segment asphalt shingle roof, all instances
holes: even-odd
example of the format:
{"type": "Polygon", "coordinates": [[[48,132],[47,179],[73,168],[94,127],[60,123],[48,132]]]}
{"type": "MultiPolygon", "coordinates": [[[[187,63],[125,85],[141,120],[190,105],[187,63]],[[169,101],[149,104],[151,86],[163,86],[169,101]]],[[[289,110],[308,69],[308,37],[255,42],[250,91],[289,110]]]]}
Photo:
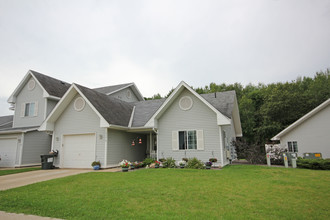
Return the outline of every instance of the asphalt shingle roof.
{"type": "Polygon", "coordinates": [[[122,88],[124,88],[132,84],[133,83],[128,83],[124,84],[116,85],[103,87],[97,88],[92,89],[94,90],[101,93],[108,94],[121,89],[122,88]]]}
{"type": "Polygon", "coordinates": [[[92,89],[87,88],[80,85],[75,84],[79,89],[91,103],[107,122],[110,124],[122,126],[128,126],[133,108],[133,105],[127,102],[111,97],[110,97],[103,93],[98,92],[92,89]]]}
{"type": "Polygon", "coordinates": [[[69,88],[72,85],[70,84],[65,82],[48,76],[32,70],[29,71],[37,78],[37,79],[44,88],[48,93],[49,95],[61,98],[69,88]]]}
{"type": "Polygon", "coordinates": [[[13,122],[13,115],[8,115],[10,116],[1,116],[0,119],[0,130],[10,128],[12,128],[13,122]]]}
{"type": "Polygon", "coordinates": [[[234,104],[235,97],[236,95],[235,91],[228,91],[224,92],[220,92],[204,94],[201,94],[202,97],[220,112],[229,118],[231,118],[234,104]]]}
{"type": "Polygon", "coordinates": [[[134,115],[132,125],[132,127],[141,127],[145,125],[148,121],[160,107],[165,101],[167,99],[156,99],[154,100],[142,101],[134,103],[135,107],[134,115]]]}

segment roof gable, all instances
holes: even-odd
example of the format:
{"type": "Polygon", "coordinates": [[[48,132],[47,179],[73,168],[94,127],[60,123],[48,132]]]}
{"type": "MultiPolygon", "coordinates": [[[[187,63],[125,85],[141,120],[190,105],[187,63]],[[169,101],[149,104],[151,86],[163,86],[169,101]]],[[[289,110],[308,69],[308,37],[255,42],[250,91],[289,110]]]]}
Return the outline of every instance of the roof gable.
{"type": "Polygon", "coordinates": [[[138,99],[140,101],[144,101],[144,98],[140,92],[135,84],[136,83],[125,83],[127,84],[122,84],[109,86],[97,88],[92,89],[98,92],[103,93],[107,95],[108,95],[114,94],[120,91],[129,87],[131,87],[132,90],[138,99]]]}
{"type": "Polygon", "coordinates": [[[70,84],[56,79],[37,72],[32,70],[29,70],[22,80],[8,99],[7,101],[10,103],[14,103],[16,102],[16,98],[17,96],[26,84],[30,78],[30,77],[34,78],[43,91],[43,97],[55,98],[58,99],[62,97],[68,89],[70,86],[70,84]]]}
{"type": "Polygon", "coordinates": [[[188,85],[184,82],[182,81],[176,88],[172,93],[161,106],[149,120],[146,124],[145,126],[155,127],[155,120],[156,120],[161,117],[161,116],[171,105],[184,89],[186,89],[192,93],[194,95],[200,100],[213,111],[216,113],[217,117],[217,121],[218,125],[225,125],[230,124],[230,119],[222,113],[219,111],[204,98],[203,98],[188,85]]]}
{"type": "Polygon", "coordinates": [[[290,125],[279,133],[272,138],[270,139],[273,140],[280,140],[280,138],[288,133],[310,118],[327,107],[330,103],[330,98],[329,98],[321,104],[315,108],[299,119],[292,124],[290,125]]]}
{"type": "Polygon", "coordinates": [[[77,84],[72,84],[72,85],[57,105],[42,124],[39,130],[44,130],[48,131],[54,129],[54,122],[60,117],[62,113],[65,109],[70,103],[77,93],[81,95],[89,106],[93,109],[96,114],[100,117],[100,127],[108,127],[111,125],[128,126],[131,114],[133,109],[133,105],[123,101],[108,96],[104,94],[77,84]]]}

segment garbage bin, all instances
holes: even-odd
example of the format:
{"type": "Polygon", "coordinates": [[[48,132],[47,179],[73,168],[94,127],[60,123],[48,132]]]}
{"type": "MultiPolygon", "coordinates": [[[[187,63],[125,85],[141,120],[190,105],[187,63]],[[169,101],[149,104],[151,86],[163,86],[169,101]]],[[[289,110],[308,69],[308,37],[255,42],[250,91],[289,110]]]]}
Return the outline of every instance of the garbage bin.
{"type": "Polygon", "coordinates": [[[56,157],[58,153],[59,152],[50,152],[50,154],[40,155],[41,159],[41,166],[42,164],[41,168],[44,169],[52,169],[54,168],[53,163],[54,161],[54,157],[56,157]]]}

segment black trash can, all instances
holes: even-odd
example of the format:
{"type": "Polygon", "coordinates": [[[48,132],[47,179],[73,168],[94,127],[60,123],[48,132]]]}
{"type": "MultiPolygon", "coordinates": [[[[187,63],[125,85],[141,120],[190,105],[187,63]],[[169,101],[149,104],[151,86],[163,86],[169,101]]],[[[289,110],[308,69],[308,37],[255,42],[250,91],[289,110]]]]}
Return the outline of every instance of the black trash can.
{"type": "Polygon", "coordinates": [[[55,157],[57,156],[57,152],[53,152],[50,154],[40,155],[41,159],[41,168],[44,169],[52,169],[54,168],[53,164],[54,160],[54,156],[55,157]]]}

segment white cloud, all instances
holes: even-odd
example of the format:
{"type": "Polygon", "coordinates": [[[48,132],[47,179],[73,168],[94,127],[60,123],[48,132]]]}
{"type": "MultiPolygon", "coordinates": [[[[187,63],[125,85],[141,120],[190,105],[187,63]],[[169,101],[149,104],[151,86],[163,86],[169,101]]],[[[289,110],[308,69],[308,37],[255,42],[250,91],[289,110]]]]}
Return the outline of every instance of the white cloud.
{"type": "Polygon", "coordinates": [[[108,84],[135,82],[144,96],[149,97],[158,92],[164,95],[173,87],[183,80],[195,87],[203,87],[211,82],[222,83],[230,83],[239,82],[245,84],[263,82],[291,81],[298,76],[313,76],[315,72],[330,67],[330,2],[326,0],[312,1],[308,0],[274,1],[255,0],[251,1],[187,1],[96,1],[88,0],[56,1],[34,0],[29,1],[4,0],[0,2],[0,78],[0,97],[9,96],[29,69],[33,69],[68,82],[74,82],[90,87],[104,86],[108,84]]]}

